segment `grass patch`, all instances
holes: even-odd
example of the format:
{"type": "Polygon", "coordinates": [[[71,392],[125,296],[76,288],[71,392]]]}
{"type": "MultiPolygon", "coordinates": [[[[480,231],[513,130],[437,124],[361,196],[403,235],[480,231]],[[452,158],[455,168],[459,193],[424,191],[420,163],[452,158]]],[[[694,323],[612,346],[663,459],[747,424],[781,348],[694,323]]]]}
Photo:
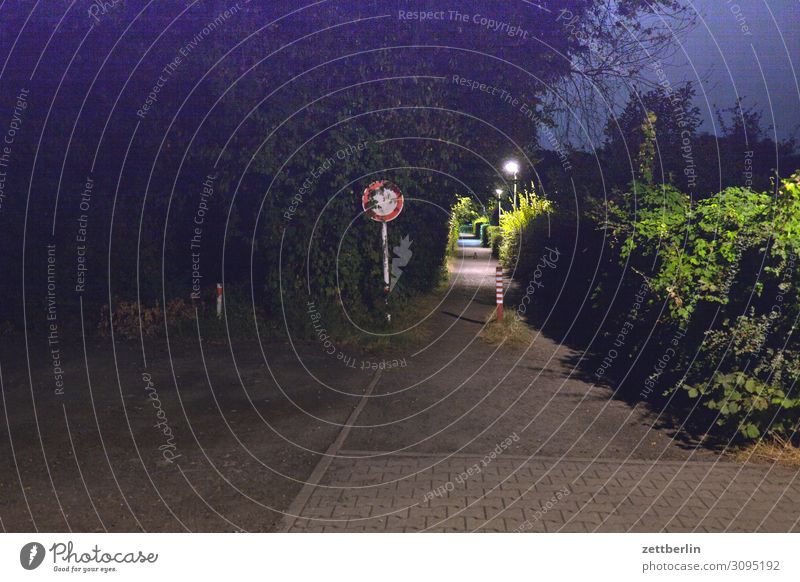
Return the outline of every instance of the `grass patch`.
{"type": "Polygon", "coordinates": [[[501,323],[496,320],[496,311],[493,311],[486,325],[480,334],[481,338],[488,343],[493,344],[502,344],[517,348],[529,346],[533,341],[534,335],[529,326],[520,319],[513,313],[505,315],[501,323]]]}
{"type": "MultiPolygon", "coordinates": [[[[438,285],[428,293],[415,297],[394,313],[390,329],[395,331],[409,328],[432,314],[442,300],[449,287],[448,277],[442,277],[438,285]]],[[[433,337],[433,331],[427,321],[406,332],[391,336],[375,337],[369,341],[371,349],[391,348],[400,349],[415,349],[429,342],[433,337]]]]}
{"type": "Polygon", "coordinates": [[[755,460],[767,462],[772,462],[796,468],[800,467],[800,448],[788,439],[776,435],[766,439],[757,441],[740,449],[733,454],[736,461],[743,462],[751,462],[755,460]]]}
{"type": "Polygon", "coordinates": [[[375,335],[369,334],[356,329],[349,323],[336,320],[330,324],[331,336],[336,338],[336,343],[341,347],[359,351],[370,357],[382,356],[390,353],[415,350],[431,340],[435,335],[427,321],[417,324],[434,312],[449,288],[448,273],[443,270],[441,279],[435,288],[424,294],[406,298],[394,306],[390,297],[390,311],[392,315],[391,323],[380,322],[371,327],[375,335]],[[401,330],[410,330],[403,333],[395,333],[401,330]]]}

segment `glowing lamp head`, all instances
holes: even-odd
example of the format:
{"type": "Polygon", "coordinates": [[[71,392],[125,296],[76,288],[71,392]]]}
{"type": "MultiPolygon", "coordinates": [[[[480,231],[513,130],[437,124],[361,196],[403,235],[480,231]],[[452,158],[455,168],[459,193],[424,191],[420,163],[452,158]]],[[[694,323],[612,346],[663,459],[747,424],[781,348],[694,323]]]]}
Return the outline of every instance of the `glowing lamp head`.
{"type": "Polygon", "coordinates": [[[509,174],[516,175],[519,170],[519,165],[515,160],[511,160],[506,162],[504,166],[504,170],[509,174]]]}

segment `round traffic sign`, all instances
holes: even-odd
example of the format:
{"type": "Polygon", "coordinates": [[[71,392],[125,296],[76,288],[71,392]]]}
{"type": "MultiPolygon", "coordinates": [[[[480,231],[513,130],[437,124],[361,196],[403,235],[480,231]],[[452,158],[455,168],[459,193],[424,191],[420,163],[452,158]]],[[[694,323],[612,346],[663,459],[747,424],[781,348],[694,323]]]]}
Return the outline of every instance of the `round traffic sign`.
{"type": "Polygon", "coordinates": [[[362,199],[362,206],[365,212],[372,220],[383,222],[388,222],[396,218],[402,210],[403,206],[403,196],[399,188],[391,182],[384,180],[371,183],[364,191],[362,199]]]}

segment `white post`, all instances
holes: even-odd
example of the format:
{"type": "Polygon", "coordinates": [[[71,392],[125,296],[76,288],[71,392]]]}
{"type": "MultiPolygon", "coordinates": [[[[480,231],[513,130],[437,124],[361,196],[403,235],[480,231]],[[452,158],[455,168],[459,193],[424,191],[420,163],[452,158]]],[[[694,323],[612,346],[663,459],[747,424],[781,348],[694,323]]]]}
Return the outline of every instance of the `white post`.
{"type": "Polygon", "coordinates": [[[223,295],[223,287],[222,283],[217,283],[217,290],[216,309],[217,317],[221,319],[222,315],[223,295]]]}
{"type": "Polygon", "coordinates": [[[389,268],[389,258],[387,222],[382,222],[382,235],[383,257],[383,271],[385,287],[385,293],[388,295],[390,287],[389,268]]]}
{"type": "MultiPolygon", "coordinates": [[[[388,308],[388,297],[390,290],[389,254],[388,239],[388,228],[386,222],[382,222],[382,235],[383,257],[383,265],[384,285],[385,301],[388,308]]],[[[391,322],[391,316],[387,311],[387,321],[391,322]]]]}
{"type": "Polygon", "coordinates": [[[513,209],[516,210],[517,208],[517,174],[515,171],[513,179],[513,209]]]}

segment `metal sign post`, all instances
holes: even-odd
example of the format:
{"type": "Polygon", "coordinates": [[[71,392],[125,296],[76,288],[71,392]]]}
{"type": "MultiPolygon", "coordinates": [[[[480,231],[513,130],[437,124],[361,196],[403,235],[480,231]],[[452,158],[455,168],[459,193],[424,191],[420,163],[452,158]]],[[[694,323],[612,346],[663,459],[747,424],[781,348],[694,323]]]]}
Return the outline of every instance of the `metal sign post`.
{"type": "Polygon", "coordinates": [[[384,290],[387,298],[390,290],[389,259],[388,232],[387,222],[382,222],[382,236],[383,258],[384,290]]]}
{"type": "MultiPolygon", "coordinates": [[[[383,272],[385,300],[388,307],[388,297],[390,289],[390,281],[388,231],[387,223],[399,215],[403,207],[403,196],[399,188],[391,182],[383,180],[374,182],[365,189],[362,199],[362,206],[365,213],[373,220],[381,222],[381,238],[383,253],[383,272]]],[[[391,316],[387,310],[387,320],[391,322],[391,316]]]]}

